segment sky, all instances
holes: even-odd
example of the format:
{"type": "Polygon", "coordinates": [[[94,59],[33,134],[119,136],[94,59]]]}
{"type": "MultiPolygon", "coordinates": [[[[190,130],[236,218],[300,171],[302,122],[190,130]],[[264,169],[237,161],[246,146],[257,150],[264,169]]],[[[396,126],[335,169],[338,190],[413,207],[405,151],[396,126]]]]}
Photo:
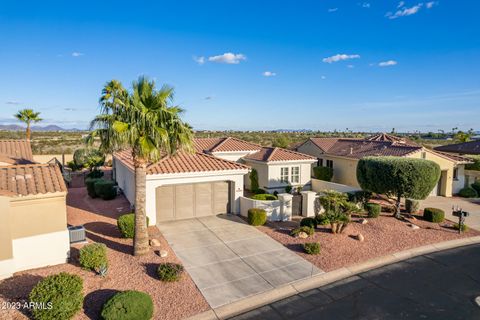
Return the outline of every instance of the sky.
{"type": "Polygon", "coordinates": [[[15,123],[13,113],[27,107],[41,112],[42,125],[55,124],[65,128],[87,129],[90,120],[99,112],[98,101],[103,85],[111,79],[120,80],[127,89],[142,74],[154,79],[158,85],[167,84],[175,88],[175,103],[186,109],[184,119],[197,130],[257,130],[290,129],[377,131],[389,131],[393,128],[404,132],[480,128],[480,1],[452,0],[426,1],[350,1],[344,0],[282,1],[27,1],[1,0],[0,5],[0,124],[15,123]]]}

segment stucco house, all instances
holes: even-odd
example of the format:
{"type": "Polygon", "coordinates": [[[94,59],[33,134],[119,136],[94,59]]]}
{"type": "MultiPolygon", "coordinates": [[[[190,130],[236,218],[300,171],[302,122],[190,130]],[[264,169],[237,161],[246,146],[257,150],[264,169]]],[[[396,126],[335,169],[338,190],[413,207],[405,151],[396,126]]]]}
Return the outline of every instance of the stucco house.
{"type": "Polygon", "coordinates": [[[29,141],[19,141],[9,140],[0,142],[0,157],[2,161],[0,167],[0,279],[8,277],[18,271],[66,262],[70,248],[69,235],[67,228],[66,197],[67,191],[62,175],[58,166],[50,164],[39,164],[33,163],[29,141]]]}
{"type": "Polygon", "coordinates": [[[317,160],[317,166],[325,166],[333,168],[333,175],[332,182],[355,187],[359,187],[356,175],[356,170],[359,159],[368,156],[393,156],[426,159],[436,162],[441,167],[441,176],[439,182],[430,195],[438,195],[449,197],[459,192],[465,185],[465,180],[464,165],[470,161],[463,157],[431,150],[421,146],[410,140],[386,134],[379,134],[366,139],[330,138],[311,138],[297,147],[297,151],[314,156],[317,160]]]}
{"type": "MultiPolygon", "coordinates": [[[[244,187],[249,188],[249,173],[251,168],[256,168],[259,174],[260,187],[271,192],[276,190],[283,191],[288,184],[295,186],[309,186],[311,165],[317,160],[313,157],[289,150],[278,148],[264,148],[256,144],[230,137],[225,138],[214,138],[194,139],[195,153],[191,154],[180,152],[172,156],[166,156],[156,163],[152,163],[147,167],[146,186],[146,213],[152,224],[173,220],[223,213],[240,213],[240,198],[244,193],[244,187]]],[[[126,150],[113,154],[114,177],[119,186],[133,206],[135,199],[134,167],[130,151],[126,150]]]]}

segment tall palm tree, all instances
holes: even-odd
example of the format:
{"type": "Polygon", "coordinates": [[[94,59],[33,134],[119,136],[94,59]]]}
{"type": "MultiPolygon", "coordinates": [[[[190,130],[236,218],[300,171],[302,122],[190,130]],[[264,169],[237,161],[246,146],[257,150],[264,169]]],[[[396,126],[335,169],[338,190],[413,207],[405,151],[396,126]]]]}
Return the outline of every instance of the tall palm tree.
{"type": "Polygon", "coordinates": [[[156,161],[164,156],[173,154],[180,150],[190,153],[193,149],[193,132],[190,126],[181,120],[182,109],[173,105],[173,88],[165,86],[157,90],[154,82],[143,76],[133,83],[133,87],[131,93],[124,89],[120,82],[113,80],[107,83],[104,88],[100,99],[101,113],[95,117],[91,124],[92,131],[87,140],[91,143],[96,137],[100,137],[100,149],[105,152],[112,152],[130,148],[135,170],[135,218],[134,255],[142,255],[149,251],[148,232],[146,223],[145,200],[146,189],[145,185],[146,177],[146,171],[148,164],[156,161]]]}
{"type": "Polygon", "coordinates": [[[39,116],[41,112],[35,112],[31,109],[22,109],[24,110],[19,110],[15,116],[17,119],[23,122],[27,125],[26,130],[26,139],[30,141],[31,134],[31,130],[30,126],[32,122],[36,123],[42,120],[39,116]]]}

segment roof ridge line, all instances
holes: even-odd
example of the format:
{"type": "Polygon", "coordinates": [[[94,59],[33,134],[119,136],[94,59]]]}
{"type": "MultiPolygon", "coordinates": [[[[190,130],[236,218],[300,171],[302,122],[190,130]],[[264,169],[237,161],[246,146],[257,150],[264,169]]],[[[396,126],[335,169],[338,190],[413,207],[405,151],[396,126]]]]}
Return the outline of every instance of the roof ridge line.
{"type": "Polygon", "coordinates": [[[277,151],[278,149],[278,147],[270,147],[273,148],[272,152],[270,154],[267,158],[266,160],[267,162],[270,161],[270,160],[277,151]]]}

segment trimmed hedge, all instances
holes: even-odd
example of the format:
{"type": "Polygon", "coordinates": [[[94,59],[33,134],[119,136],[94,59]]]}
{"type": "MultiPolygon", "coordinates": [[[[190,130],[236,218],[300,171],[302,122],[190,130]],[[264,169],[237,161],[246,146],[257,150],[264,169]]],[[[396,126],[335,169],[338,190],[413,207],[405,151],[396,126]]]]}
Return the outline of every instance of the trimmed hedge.
{"type": "Polygon", "coordinates": [[[365,207],[368,213],[368,217],[371,218],[378,218],[381,212],[381,205],[376,203],[367,203],[365,207]]]}
{"type": "Polygon", "coordinates": [[[255,194],[265,194],[268,192],[263,189],[259,188],[258,189],[254,189],[252,192],[255,194]]]}
{"type": "Polygon", "coordinates": [[[177,281],[179,280],[184,269],[182,265],[174,263],[161,263],[157,269],[157,274],[160,279],[161,280],[167,282],[172,282],[177,281]]]}
{"type": "Polygon", "coordinates": [[[327,181],[331,181],[331,180],[333,176],[333,169],[329,167],[319,166],[313,168],[313,173],[315,178],[321,180],[327,181]]]}
{"type": "Polygon", "coordinates": [[[289,185],[285,187],[285,192],[287,193],[291,193],[292,189],[292,187],[293,186],[289,185]]]}
{"type": "Polygon", "coordinates": [[[40,281],[32,290],[29,295],[30,302],[45,306],[42,308],[31,308],[30,310],[35,320],[49,320],[58,319],[63,320],[70,319],[82,308],[83,302],[83,282],[82,278],[76,275],[63,272],[58,274],[49,276],[40,281]]]}
{"type": "Polygon", "coordinates": [[[308,254],[315,255],[320,253],[320,243],[316,242],[312,242],[314,243],[304,243],[303,246],[304,252],[308,254]]]}
{"type": "Polygon", "coordinates": [[[405,204],[406,212],[409,213],[414,213],[418,212],[420,207],[420,202],[417,200],[411,199],[407,199],[405,200],[405,204]]]}
{"type": "MultiPolygon", "coordinates": [[[[131,213],[129,214],[125,214],[120,216],[117,220],[117,225],[121,233],[123,238],[134,238],[135,230],[135,213],[131,213]]],[[[147,226],[148,228],[149,222],[149,218],[148,216],[146,218],[147,226]]]]}
{"type": "Polygon", "coordinates": [[[265,210],[264,209],[256,208],[252,208],[248,210],[248,223],[253,226],[258,226],[263,225],[266,223],[267,219],[267,214],[265,210]]]}
{"type": "Polygon", "coordinates": [[[478,194],[480,195],[480,181],[477,181],[472,184],[471,185],[471,186],[477,193],[478,194]]]}
{"type": "Polygon", "coordinates": [[[424,211],[423,216],[425,220],[436,223],[439,223],[444,221],[445,214],[443,210],[436,208],[425,208],[424,211]]]}
{"type": "Polygon", "coordinates": [[[300,226],[306,226],[314,228],[317,228],[318,223],[316,219],[315,218],[305,217],[307,218],[303,218],[300,222],[300,226]]]}
{"type": "Polygon", "coordinates": [[[101,315],[103,320],[150,320],[153,316],[154,305],[151,298],[147,293],[136,291],[124,291],[116,294],[103,305],[101,315]]]}
{"type": "Polygon", "coordinates": [[[301,232],[305,232],[308,236],[312,236],[315,232],[314,228],[307,226],[301,226],[291,231],[290,235],[295,237],[296,236],[301,232]]]}
{"type": "Polygon", "coordinates": [[[82,268],[97,271],[97,273],[100,268],[108,266],[107,249],[106,245],[102,243],[94,243],[83,246],[80,250],[79,259],[80,264],[82,268]]]}
{"type": "Polygon", "coordinates": [[[478,197],[478,194],[476,190],[470,187],[465,187],[459,191],[459,196],[466,198],[474,198],[478,197]]]}
{"type": "Polygon", "coordinates": [[[276,195],[266,193],[262,194],[256,194],[251,198],[255,200],[271,201],[279,199],[275,196],[276,195]]]}
{"type": "Polygon", "coordinates": [[[92,198],[96,198],[97,196],[96,192],[95,191],[95,184],[102,179],[94,178],[87,178],[86,180],[85,178],[85,183],[88,195],[92,198]]]}
{"type": "MultiPolygon", "coordinates": [[[[464,225],[463,223],[461,231],[464,232],[468,231],[468,227],[465,223],[464,225]]],[[[453,226],[453,227],[455,230],[459,230],[460,228],[459,224],[457,223],[456,222],[453,226]]]]}
{"type": "Polygon", "coordinates": [[[115,198],[117,194],[116,191],[115,186],[115,182],[110,180],[107,180],[101,179],[96,182],[95,182],[94,186],[95,194],[99,197],[100,197],[104,200],[111,200],[115,198]]]}
{"type": "Polygon", "coordinates": [[[90,178],[99,179],[103,177],[104,176],[104,172],[100,170],[93,170],[87,174],[86,177],[86,178],[90,178]]]}

